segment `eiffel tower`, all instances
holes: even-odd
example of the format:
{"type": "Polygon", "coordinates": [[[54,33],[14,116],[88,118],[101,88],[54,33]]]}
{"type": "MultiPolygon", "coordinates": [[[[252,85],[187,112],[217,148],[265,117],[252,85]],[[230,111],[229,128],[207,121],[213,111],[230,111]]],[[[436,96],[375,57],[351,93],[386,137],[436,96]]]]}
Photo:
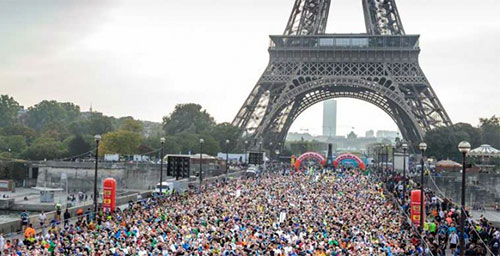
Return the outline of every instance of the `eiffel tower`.
{"type": "Polygon", "coordinates": [[[271,151],[278,148],[284,141],[290,127],[295,119],[305,110],[316,103],[333,98],[343,97],[359,99],[371,103],[386,112],[396,123],[404,139],[415,144],[422,140],[426,132],[436,127],[451,125],[451,121],[419,65],[419,35],[406,35],[394,0],[362,0],[366,28],[367,32],[362,34],[325,34],[330,5],[330,0],[296,0],[286,28],[283,35],[270,35],[271,43],[269,48],[270,60],[267,67],[236,116],[232,124],[241,128],[246,138],[250,139],[251,147],[256,148],[258,144],[271,151]]]}

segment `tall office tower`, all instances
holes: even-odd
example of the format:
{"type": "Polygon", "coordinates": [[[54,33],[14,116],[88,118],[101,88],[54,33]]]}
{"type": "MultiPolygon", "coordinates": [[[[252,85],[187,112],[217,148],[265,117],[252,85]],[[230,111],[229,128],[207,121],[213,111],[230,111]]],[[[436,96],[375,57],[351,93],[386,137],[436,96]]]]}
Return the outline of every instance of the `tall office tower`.
{"type": "Polygon", "coordinates": [[[336,124],[337,108],[337,104],[336,100],[330,99],[329,100],[325,100],[323,104],[323,131],[322,135],[324,136],[331,137],[335,137],[336,135],[336,124]]]}

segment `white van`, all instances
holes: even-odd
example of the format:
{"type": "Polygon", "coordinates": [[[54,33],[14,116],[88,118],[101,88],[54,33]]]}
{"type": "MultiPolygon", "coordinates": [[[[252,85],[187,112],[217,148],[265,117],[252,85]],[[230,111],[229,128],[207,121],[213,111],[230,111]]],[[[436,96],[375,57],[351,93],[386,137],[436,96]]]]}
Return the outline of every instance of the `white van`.
{"type": "Polygon", "coordinates": [[[168,191],[168,194],[171,194],[174,190],[178,193],[182,193],[188,189],[187,182],[187,180],[178,180],[172,179],[174,180],[170,180],[162,182],[161,186],[160,185],[160,183],[156,184],[155,188],[155,192],[159,193],[160,191],[160,186],[162,189],[162,192],[165,193],[168,191]]]}
{"type": "Polygon", "coordinates": [[[173,187],[171,183],[172,182],[162,182],[162,185],[160,186],[160,183],[156,184],[155,188],[155,192],[158,193],[160,192],[160,188],[161,188],[164,193],[168,191],[169,195],[172,191],[173,187]]]}

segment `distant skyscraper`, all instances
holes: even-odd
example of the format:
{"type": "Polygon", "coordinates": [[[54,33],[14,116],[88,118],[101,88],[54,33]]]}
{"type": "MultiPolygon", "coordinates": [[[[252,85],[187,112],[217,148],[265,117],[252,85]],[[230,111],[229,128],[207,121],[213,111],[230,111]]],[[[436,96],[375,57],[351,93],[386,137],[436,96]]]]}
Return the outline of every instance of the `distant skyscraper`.
{"type": "Polygon", "coordinates": [[[331,99],[329,100],[324,101],[323,106],[323,131],[322,136],[335,137],[336,135],[336,122],[337,108],[337,104],[336,100],[331,99]]]}

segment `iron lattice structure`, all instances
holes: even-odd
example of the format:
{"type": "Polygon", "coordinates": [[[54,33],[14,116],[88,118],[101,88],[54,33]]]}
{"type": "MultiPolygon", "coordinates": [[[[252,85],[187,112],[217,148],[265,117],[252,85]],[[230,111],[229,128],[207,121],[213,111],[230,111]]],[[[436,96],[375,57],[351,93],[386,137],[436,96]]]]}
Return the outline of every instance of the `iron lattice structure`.
{"type": "Polygon", "coordinates": [[[293,121],[305,110],[314,104],[332,98],[343,97],[359,99],[369,102],[383,110],[394,120],[405,139],[411,142],[421,141],[426,132],[436,127],[451,125],[451,121],[419,65],[419,35],[406,35],[394,0],[362,0],[367,34],[325,34],[326,25],[331,0],[296,0],[284,34],[271,36],[271,44],[269,48],[270,58],[269,64],[233,121],[233,125],[240,127],[251,141],[254,148],[261,144],[267,149],[273,150],[283,142],[293,121]]]}

